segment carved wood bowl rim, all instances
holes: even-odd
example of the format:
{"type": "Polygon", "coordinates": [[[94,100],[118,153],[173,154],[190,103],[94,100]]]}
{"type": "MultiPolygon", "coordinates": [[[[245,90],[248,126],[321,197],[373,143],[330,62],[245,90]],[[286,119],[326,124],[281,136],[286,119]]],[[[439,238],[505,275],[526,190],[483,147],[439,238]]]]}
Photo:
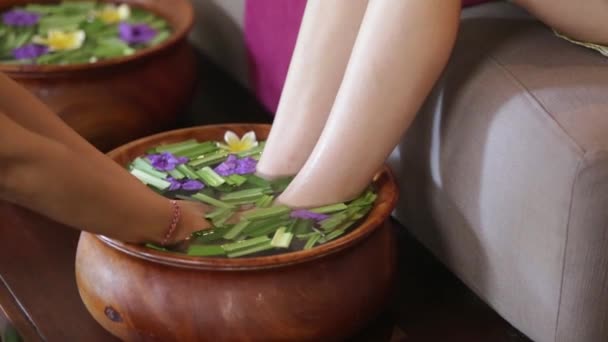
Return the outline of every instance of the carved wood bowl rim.
{"type": "MultiPolygon", "coordinates": [[[[151,262],[175,267],[202,270],[223,270],[227,271],[256,270],[284,267],[311,261],[353,248],[365,241],[367,237],[378,230],[382,229],[395,206],[398,196],[398,188],[393,174],[389,167],[385,165],[376,175],[373,181],[377,189],[378,197],[374,206],[366,218],[358,227],[341,237],[335,240],[308,250],[297,251],[268,256],[228,259],[230,258],[194,257],[176,253],[172,254],[155,250],[142,246],[120,241],[100,235],[94,235],[108,246],[131,256],[151,262]]],[[[218,128],[234,130],[244,126],[250,127],[256,131],[269,129],[270,125],[264,124],[224,124],[222,125],[209,125],[168,131],[139,139],[119,147],[109,152],[108,156],[112,158],[135,147],[144,145],[148,148],[161,139],[167,142],[172,142],[171,138],[218,128]]]]}
{"type": "MultiPolygon", "coordinates": [[[[137,0],[98,0],[96,1],[111,3],[127,3],[153,12],[169,21],[173,28],[177,28],[165,41],[153,47],[144,49],[128,56],[117,57],[99,61],[95,63],[83,63],[64,65],[38,65],[26,64],[20,65],[0,63],[0,71],[9,74],[18,74],[24,76],[28,75],[32,76],[42,74],[61,74],[75,72],[90,71],[127,64],[134,61],[138,61],[158,54],[169,50],[175,47],[186,38],[194,24],[194,11],[193,6],[189,0],[172,0],[176,6],[181,6],[184,10],[184,16],[180,17],[180,23],[172,22],[166,13],[162,13],[151,9],[149,4],[145,1],[137,0]]],[[[0,11],[13,6],[33,2],[40,2],[42,1],[20,0],[10,0],[0,4],[0,11]]],[[[59,0],[51,0],[43,2],[59,2],[59,0]]]]}

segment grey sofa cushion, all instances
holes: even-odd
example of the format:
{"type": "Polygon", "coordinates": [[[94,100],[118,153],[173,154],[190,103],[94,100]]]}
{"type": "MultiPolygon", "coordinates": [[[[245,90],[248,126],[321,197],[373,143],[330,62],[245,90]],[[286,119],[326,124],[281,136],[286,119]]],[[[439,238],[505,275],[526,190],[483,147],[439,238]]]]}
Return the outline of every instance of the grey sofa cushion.
{"type": "Polygon", "coordinates": [[[608,337],[604,327],[608,313],[608,283],[604,280],[608,258],[608,155],[608,105],[608,60],[597,53],[568,43],[555,37],[550,30],[507,3],[496,3],[465,11],[459,38],[449,66],[400,146],[394,151],[390,161],[400,181],[402,197],[395,215],[405,225],[467,284],[516,327],[536,341],[606,341],[608,337]]]}

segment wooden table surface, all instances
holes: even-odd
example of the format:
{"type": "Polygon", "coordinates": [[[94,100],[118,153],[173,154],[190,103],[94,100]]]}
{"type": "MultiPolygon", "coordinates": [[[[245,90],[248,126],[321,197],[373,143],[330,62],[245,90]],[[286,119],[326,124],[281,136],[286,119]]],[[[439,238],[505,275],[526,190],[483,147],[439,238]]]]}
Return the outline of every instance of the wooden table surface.
{"type": "Polygon", "coordinates": [[[75,282],[74,269],[75,254],[79,232],[47,220],[28,211],[6,204],[0,204],[0,240],[2,244],[0,248],[0,304],[7,316],[26,341],[110,341],[115,340],[93,320],[80,300],[75,282]]]}

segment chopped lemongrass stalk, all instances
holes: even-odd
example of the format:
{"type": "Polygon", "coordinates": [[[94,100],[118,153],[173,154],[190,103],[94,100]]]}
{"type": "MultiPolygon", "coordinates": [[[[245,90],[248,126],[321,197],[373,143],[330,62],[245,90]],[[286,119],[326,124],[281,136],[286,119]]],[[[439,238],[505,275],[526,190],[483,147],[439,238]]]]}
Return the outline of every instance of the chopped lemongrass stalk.
{"type": "Polygon", "coordinates": [[[165,179],[168,173],[160,171],[157,170],[147,161],[143,158],[139,157],[132,161],[132,167],[140,170],[158,178],[165,179]]]}
{"type": "Polygon", "coordinates": [[[337,203],[335,204],[329,205],[312,209],[308,210],[315,213],[325,214],[332,213],[344,210],[348,208],[347,204],[341,203],[337,203]]]}
{"type": "Polygon", "coordinates": [[[255,204],[257,207],[264,208],[269,207],[272,203],[274,199],[274,196],[270,195],[264,195],[256,201],[255,204]]]}
{"type": "Polygon", "coordinates": [[[192,143],[180,146],[177,146],[173,148],[165,148],[157,149],[158,153],[163,153],[167,152],[177,156],[184,156],[183,153],[184,151],[188,151],[198,146],[198,142],[193,142],[195,143],[192,143]]]}
{"type": "Polygon", "coordinates": [[[223,238],[228,240],[232,240],[236,238],[249,224],[251,222],[247,221],[241,221],[235,225],[228,230],[224,235],[223,238]]]}
{"type": "Polygon", "coordinates": [[[234,210],[231,208],[227,208],[219,207],[209,213],[208,212],[205,216],[205,218],[209,219],[213,219],[220,216],[224,215],[226,212],[230,212],[234,210]]]}
{"type": "MultiPolygon", "coordinates": [[[[215,154],[219,150],[215,149],[217,150],[210,150],[206,152],[202,153],[200,152],[203,150],[197,151],[192,151],[189,153],[185,153],[180,156],[186,157],[193,162],[197,160],[200,160],[204,158],[209,155],[215,154]]],[[[213,164],[209,164],[207,165],[201,165],[204,166],[208,166],[213,164]]]]}
{"type": "Polygon", "coordinates": [[[321,234],[315,233],[309,237],[306,243],[303,248],[305,250],[307,250],[313,248],[316,243],[318,242],[321,237],[321,234]]]}
{"type": "Polygon", "coordinates": [[[326,235],[325,232],[323,232],[314,227],[312,227],[312,230],[317,233],[321,235],[321,237],[324,237],[326,235]]]}
{"type": "Polygon", "coordinates": [[[168,171],[169,175],[174,178],[177,179],[182,179],[186,177],[184,174],[177,169],[173,169],[173,170],[168,171]]]}
{"type": "Polygon", "coordinates": [[[160,190],[166,190],[172,184],[164,180],[153,176],[149,174],[138,169],[133,169],[129,172],[143,183],[154,187],[160,190]]]}
{"type": "Polygon", "coordinates": [[[362,209],[351,216],[351,219],[356,220],[363,218],[366,215],[370,212],[372,208],[371,205],[370,206],[364,207],[362,209]]]}
{"type": "Polygon", "coordinates": [[[348,219],[348,215],[344,212],[340,212],[340,213],[335,214],[326,219],[319,222],[320,226],[323,230],[330,230],[336,227],[348,219]]]}
{"type": "Polygon", "coordinates": [[[274,232],[280,227],[288,225],[290,223],[289,219],[284,221],[280,221],[275,223],[271,225],[263,226],[251,231],[246,235],[250,237],[255,237],[262,236],[270,234],[274,232]]]}
{"type": "Polygon", "coordinates": [[[253,197],[241,199],[233,200],[225,200],[225,202],[234,205],[240,205],[253,204],[259,200],[262,196],[263,195],[259,195],[253,197]]]}
{"type": "Polygon", "coordinates": [[[290,245],[294,235],[292,233],[286,232],[286,228],[285,227],[281,227],[276,230],[276,231],[272,239],[271,244],[273,246],[279,248],[288,248],[290,245]]]}
{"type": "Polygon", "coordinates": [[[231,243],[221,245],[221,246],[225,251],[230,252],[235,251],[241,249],[250,247],[260,243],[266,242],[270,242],[272,240],[266,236],[261,236],[259,237],[253,238],[231,243]]]}
{"type": "Polygon", "coordinates": [[[234,215],[234,211],[232,210],[228,210],[219,215],[212,219],[213,225],[217,227],[221,227],[222,226],[234,215]]]}
{"type": "Polygon", "coordinates": [[[313,223],[313,221],[305,219],[298,219],[294,222],[294,226],[290,230],[295,234],[303,234],[308,233],[312,231],[313,223]]]}
{"type": "Polygon", "coordinates": [[[353,206],[342,212],[345,216],[347,216],[349,220],[355,221],[365,216],[371,209],[371,205],[367,205],[363,206],[353,206]]]}
{"type": "Polygon", "coordinates": [[[237,153],[237,156],[240,158],[251,156],[262,153],[265,145],[265,143],[259,143],[258,146],[255,147],[248,150],[237,153]]]}
{"type": "Polygon", "coordinates": [[[215,245],[190,245],[186,253],[190,256],[197,256],[201,257],[208,256],[217,256],[226,254],[225,250],[219,246],[215,245]]]}
{"type": "Polygon", "coordinates": [[[195,202],[201,202],[198,200],[194,199],[191,197],[187,195],[176,194],[174,197],[181,200],[195,202]]]}
{"type": "Polygon", "coordinates": [[[279,193],[283,192],[287,187],[290,183],[293,178],[294,177],[285,177],[287,178],[277,179],[279,180],[274,180],[271,182],[271,186],[274,191],[274,192],[279,193]]]}
{"type": "Polygon", "coordinates": [[[163,247],[159,246],[156,245],[151,243],[146,243],[145,246],[152,249],[160,251],[164,251],[165,252],[169,251],[169,250],[163,247]]]}
{"type": "Polygon", "coordinates": [[[225,228],[217,228],[213,229],[209,229],[200,231],[193,233],[196,242],[205,243],[221,240],[223,239],[223,235],[225,234],[226,230],[225,228]]]}
{"type": "Polygon", "coordinates": [[[275,247],[270,244],[270,242],[264,242],[257,245],[253,246],[249,248],[241,249],[237,251],[230,253],[229,252],[227,257],[232,258],[249,255],[252,254],[268,250],[275,248],[275,247]]]}
{"type": "Polygon", "coordinates": [[[161,145],[154,149],[158,152],[166,152],[175,153],[181,151],[179,150],[184,150],[196,145],[200,144],[194,139],[191,139],[177,143],[161,145]]]}
{"type": "Polygon", "coordinates": [[[230,204],[223,202],[212,197],[199,192],[199,193],[192,195],[191,198],[195,199],[208,204],[221,208],[234,208],[234,206],[230,204]]]}
{"type": "Polygon", "coordinates": [[[350,206],[348,207],[358,206],[362,206],[369,205],[373,204],[377,197],[375,193],[370,190],[368,190],[358,198],[348,204],[350,206]]]}
{"type": "MultiPolygon", "coordinates": [[[[234,191],[234,187],[233,187],[226,182],[226,183],[223,184],[217,187],[213,188],[213,190],[216,190],[223,193],[228,193],[234,191]]],[[[207,188],[210,190],[212,189],[207,188]]]]}
{"type": "Polygon", "coordinates": [[[237,200],[254,198],[258,198],[272,190],[265,188],[252,188],[248,189],[236,191],[226,194],[221,197],[221,200],[237,200]]]}
{"type": "Polygon", "coordinates": [[[276,207],[262,208],[257,208],[253,210],[243,214],[243,218],[247,220],[255,220],[264,219],[272,217],[280,216],[290,212],[292,210],[286,206],[274,206],[276,207]]]}
{"type": "Polygon", "coordinates": [[[200,177],[187,165],[183,164],[176,166],[176,170],[180,171],[181,172],[186,176],[191,179],[200,179],[200,177]]]}
{"type": "Polygon", "coordinates": [[[330,232],[341,230],[346,230],[356,223],[358,221],[356,220],[350,219],[344,222],[332,229],[328,230],[328,235],[332,233],[330,232]]]}
{"type": "Polygon", "coordinates": [[[259,229],[270,226],[277,227],[283,223],[290,220],[289,214],[285,214],[280,216],[267,218],[268,219],[263,219],[251,222],[243,232],[243,234],[248,234],[259,229]]]}
{"type": "Polygon", "coordinates": [[[148,44],[151,46],[153,46],[158,44],[164,41],[169,37],[170,37],[170,32],[163,30],[164,31],[160,31],[148,44]]]}
{"type": "Polygon", "coordinates": [[[275,197],[271,195],[265,195],[261,200],[258,206],[264,208],[269,207],[273,204],[275,197]]]}
{"type": "Polygon", "coordinates": [[[328,234],[324,237],[319,240],[319,242],[324,243],[326,243],[344,234],[345,230],[339,229],[337,229],[328,234]]]}
{"type": "Polygon", "coordinates": [[[293,233],[295,226],[297,225],[298,219],[295,219],[290,222],[290,223],[286,228],[286,232],[293,233]]]}
{"type": "Polygon", "coordinates": [[[350,207],[347,209],[343,211],[346,215],[350,217],[362,211],[367,208],[367,206],[363,207],[357,206],[353,206],[355,207],[350,207]]]}
{"type": "Polygon", "coordinates": [[[160,179],[166,180],[167,174],[167,173],[162,172],[151,169],[143,169],[138,167],[134,165],[132,165],[131,168],[131,170],[138,170],[147,174],[153,177],[160,179]]]}
{"type": "Polygon", "coordinates": [[[219,186],[225,183],[226,182],[224,178],[216,173],[214,170],[209,167],[205,167],[195,172],[201,180],[202,179],[204,183],[210,186],[215,187],[219,186]]]}
{"type": "Polygon", "coordinates": [[[181,156],[186,157],[191,160],[195,160],[204,158],[207,155],[215,153],[218,149],[217,147],[207,146],[202,146],[195,149],[194,148],[190,150],[184,151],[178,155],[181,156]]]}
{"type": "Polygon", "coordinates": [[[301,240],[307,240],[312,236],[319,233],[313,232],[309,232],[311,233],[302,234],[298,234],[294,235],[297,236],[295,237],[301,240]]]}
{"type": "Polygon", "coordinates": [[[211,142],[206,142],[204,143],[198,144],[190,146],[187,148],[173,153],[174,155],[179,156],[186,157],[191,159],[195,159],[203,155],[216,151],[218,148],[215,143],[211,142]]]}
{"type": "Polygon", "coordinates": [[[247,183],[247,178],[243,176],[236,174],[232,174],[232,175],[225,177],[226,182],[231,185],[238,186],[236,187],[243,185],[246,181],[247,183]]]}
{"type": "Polygon", "coordinates": [[[247,181],[247,182],[253,185],[255,185],[259,187],[270,187],[271,183],[268,181],[262,178],[255,175],[248,175],[247,177],[246,175],[247,181]]]}
{"type": "Polygon", "coordinates": [[[225,151],[218,151],[218,152],[211,154],[205,156],[205,157],[199,159],[195,159],[188,164],[193,167],[198,168],[215,164],[218,164],[222,162],[227,158],[229,154],[225,151]]]}

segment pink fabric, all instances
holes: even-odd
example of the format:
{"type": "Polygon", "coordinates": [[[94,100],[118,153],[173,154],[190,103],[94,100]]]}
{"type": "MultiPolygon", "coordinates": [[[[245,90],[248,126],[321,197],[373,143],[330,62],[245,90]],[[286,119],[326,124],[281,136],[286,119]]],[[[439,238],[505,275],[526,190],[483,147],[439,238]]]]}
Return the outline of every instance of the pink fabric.
{"type": "Polygon", "coordinates": [[[259,99],[271,112],[275,112],[283,86],[304,10],[307,0],[247,0],[245,11],[245,40],[249,55],[251,84],[259,99]]]}
{"type": "MultiPolygon", "coordinates": [[[[295,44],[304,9],[306,4],[306,0],[247,0],[245,11],[245,42],[249,53],[250,75],[252,86],[258,97],[268,110],[274,113],[277,107],[295,44]]],[[[487,0],[463,0],[463,6],[469,6],[489,1],[487,0]]]]}

